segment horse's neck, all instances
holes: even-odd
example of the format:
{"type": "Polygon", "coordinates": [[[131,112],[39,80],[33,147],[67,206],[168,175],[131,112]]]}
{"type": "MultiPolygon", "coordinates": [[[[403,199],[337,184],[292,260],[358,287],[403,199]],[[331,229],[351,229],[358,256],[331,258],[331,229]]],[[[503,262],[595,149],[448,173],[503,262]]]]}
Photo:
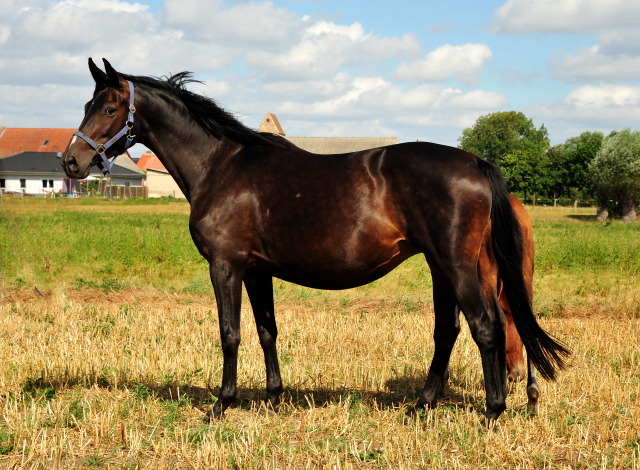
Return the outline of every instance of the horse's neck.
{"type": "MultiPolygon", "coordinates": [[[[155,153],[176,182],[189,201],[196,197],[202,187],[202,182],[215,164],[215,158],[225,143],[206,133],[190,116],[186,109],[177,109],[151,93],[145,91],[143,109],[141,113],[144,119],[143,128],[139,141],[155,153]]],[[[176,101],[179,107],[184,105],[176,101]]]]}

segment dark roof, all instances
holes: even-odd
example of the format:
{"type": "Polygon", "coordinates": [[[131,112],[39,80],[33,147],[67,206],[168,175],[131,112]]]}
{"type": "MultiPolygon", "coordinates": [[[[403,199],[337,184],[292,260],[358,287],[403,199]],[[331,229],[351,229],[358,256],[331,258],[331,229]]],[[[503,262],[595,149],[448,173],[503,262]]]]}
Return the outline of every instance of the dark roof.
{"type": "MultiPolygon", "coordinates": [[[[66,177],[63,169],[60,163],[60,159],[57,155],[57,152],[23,152],[21,153],[0,159],[0,173],[4,172],[21,173],[59,173],[62,177],[66,177]]],[[[112,168],[111,176],[126,177],[144,177],[144,175],[123,167],[115,163],[112,168]]],[[[102,176],[101,171],[94,165],[91,170],[91,175],[98,176],[102,176]]]]}

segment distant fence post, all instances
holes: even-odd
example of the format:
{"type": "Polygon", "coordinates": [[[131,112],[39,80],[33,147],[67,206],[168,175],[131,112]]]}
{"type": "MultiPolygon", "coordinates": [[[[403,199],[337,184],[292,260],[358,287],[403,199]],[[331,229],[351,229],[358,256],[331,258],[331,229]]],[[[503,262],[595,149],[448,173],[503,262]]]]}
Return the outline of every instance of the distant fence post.
{"type": "Polygon", "coordinates": [[[574,202],[574,213],[577,213],[578,202],[577,198],[574,202]]]}
{"type": "Polygon", "coordinates": [[[147,199],[148,199],[149,195],[148,197],[148,186],[145,186],[144,189],[144,198],[147,199]]]}

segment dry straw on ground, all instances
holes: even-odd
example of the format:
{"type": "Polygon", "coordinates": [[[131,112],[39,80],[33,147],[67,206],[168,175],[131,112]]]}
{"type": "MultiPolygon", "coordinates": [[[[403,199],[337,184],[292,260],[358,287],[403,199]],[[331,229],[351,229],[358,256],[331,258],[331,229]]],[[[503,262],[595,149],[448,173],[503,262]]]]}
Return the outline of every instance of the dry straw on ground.
{"type": "Polygon", "coordinates": [[[640,468],[640,320],[600,315],[542,320],[543,326],[566,341],[574,353],[572,367],[554,383],[543,383],[540,415],[527,415],[524,384],[517,384],[508,399],[508,409],[491,433],[480,428],[484,394],[479,354],[465,326],[455,347],[451,365],[452,378],[437,410],[426,412],[418,424],[403,425],[403,407],[418,396],[433,352],[433,313],[430,303],[390,303],[373,298],[350,302],[330,302],[311,307],[298,301],[278,306],[279,350],[285,390],[283,406],[277,416],[266,413],[260,406],[265,380],[264,363],[250,310],[244,308],[239,369],[239,402],[220,423],[204,424],[204,413],[211,405],[207,382],[217,391],[222,365],[216,312],[209,297],[184,297],[132,291],[110,294],[86,291],[80,297],[57,295],[28,299],[9,292],[0,306],[0,356],[1,468],[328,468],[640,468]]]}

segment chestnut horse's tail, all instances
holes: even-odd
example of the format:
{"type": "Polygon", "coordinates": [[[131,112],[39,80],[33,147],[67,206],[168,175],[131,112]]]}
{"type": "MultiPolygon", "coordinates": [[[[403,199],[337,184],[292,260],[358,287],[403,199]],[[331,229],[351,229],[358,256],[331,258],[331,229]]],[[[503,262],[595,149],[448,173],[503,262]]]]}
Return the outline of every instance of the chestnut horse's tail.
{"type": "Polygon", "coordinates": [[[528,356],[542,376],[547,379],[555,380],[556,368],[563,369],[567,366],[565,360],[571,354],[567,347],[546,333],[537,323],[529,297],[522,270],[523,258],[523,241],[519,223],[516,218],[509,200],[509,193],[505,179],[497,166],[478,157],[477,165],[490,181],[492,192],[492,205],[491,212],[492,228],[491,233],[493,250],[503,282],[505,293],[511,309],[516,328],[526,348],[528,356]]]}

